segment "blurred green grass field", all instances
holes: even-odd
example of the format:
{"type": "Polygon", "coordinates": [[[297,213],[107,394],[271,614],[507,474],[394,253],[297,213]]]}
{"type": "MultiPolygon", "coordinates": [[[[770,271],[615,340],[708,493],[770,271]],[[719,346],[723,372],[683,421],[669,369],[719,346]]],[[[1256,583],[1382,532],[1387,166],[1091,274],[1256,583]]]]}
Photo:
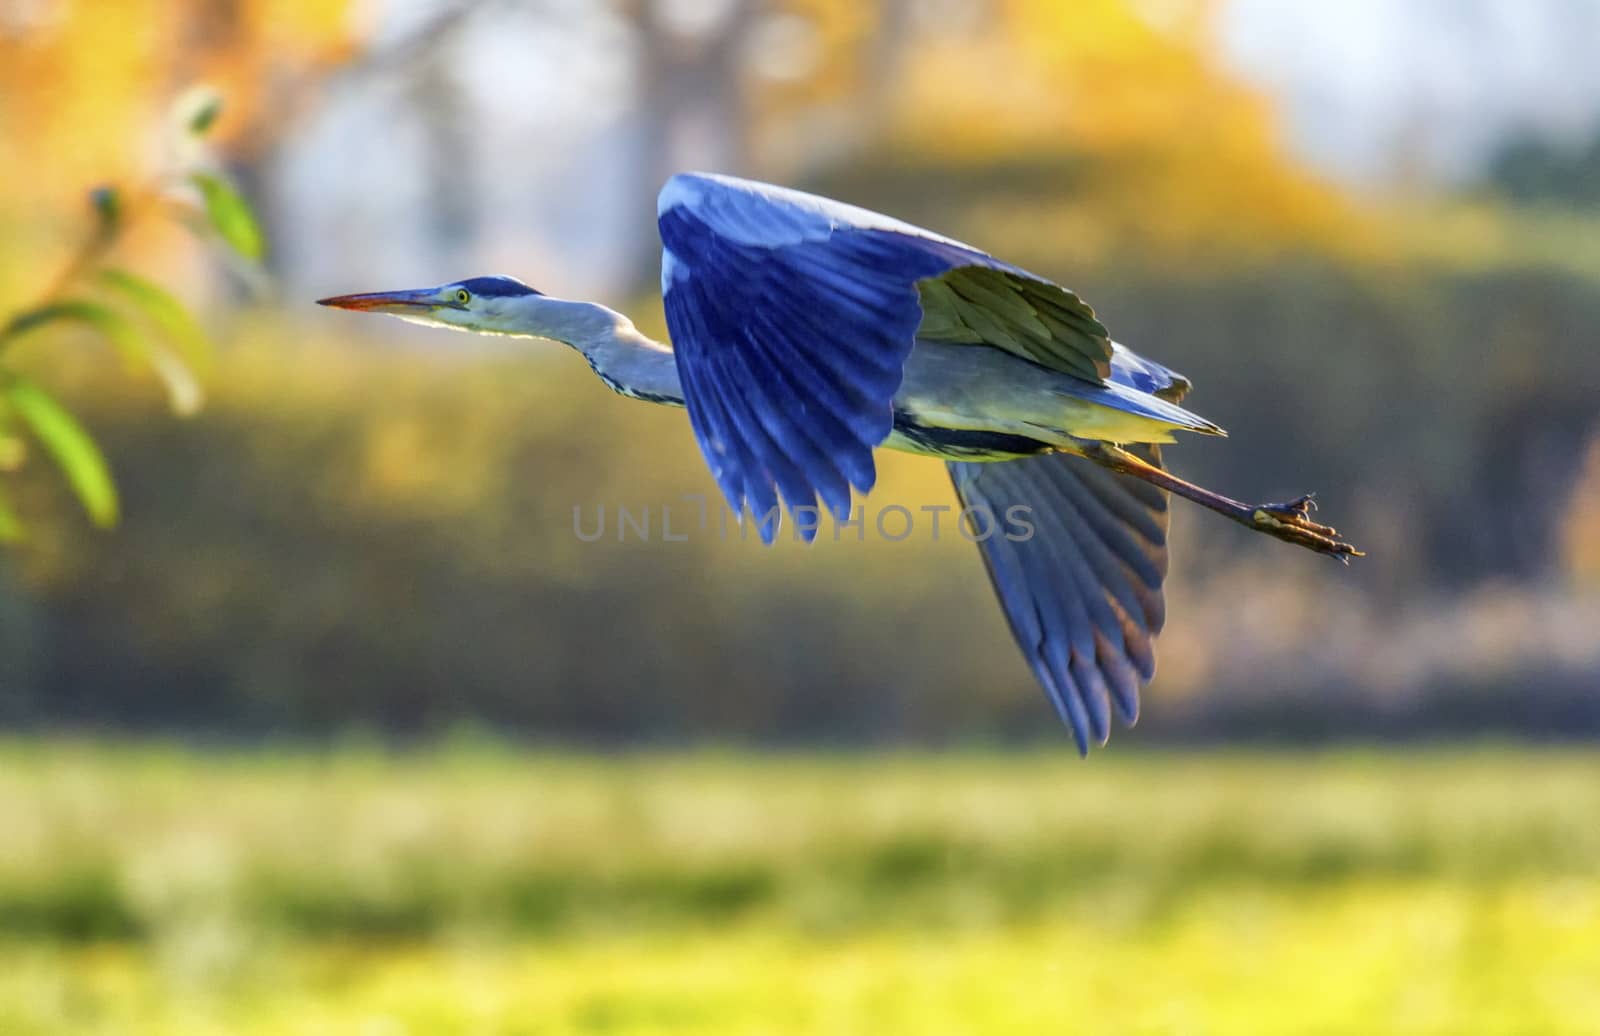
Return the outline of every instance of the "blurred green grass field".
{"type": "Polygon", "coordinates": [[[1104,753],[1085,763],[1065,753],[760,757],[714,754],[571,756],[468,743],[413,755],[362,748],[270,753],[17,741],[0,749],[0,1034],[29,1034],[1058,1033],[1571,1033],[1600,1031],[1600,754],[1512,749],[1305,753],[1104,753]]]}

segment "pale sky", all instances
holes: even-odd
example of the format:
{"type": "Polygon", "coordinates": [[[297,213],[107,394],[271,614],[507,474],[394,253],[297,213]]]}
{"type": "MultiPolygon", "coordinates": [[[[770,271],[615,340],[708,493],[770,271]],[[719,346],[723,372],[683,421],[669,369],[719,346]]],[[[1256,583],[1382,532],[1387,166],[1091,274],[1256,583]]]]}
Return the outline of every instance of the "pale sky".
{"type": "Polygon", "coordinates": [[[1473,177],[1494,145],[1509,129],[1532,128],[1557,140],[1585,141],[1600,128],[1600,0],[1340,0],[1336,4],[1290,0],[1228,0],[1220,25],[1224,58],[1242,77],[1279,99],[1289,140],[1299,156],[1344,180],[1376,186],[1396,177],[1459,181],[1473,177]]]}

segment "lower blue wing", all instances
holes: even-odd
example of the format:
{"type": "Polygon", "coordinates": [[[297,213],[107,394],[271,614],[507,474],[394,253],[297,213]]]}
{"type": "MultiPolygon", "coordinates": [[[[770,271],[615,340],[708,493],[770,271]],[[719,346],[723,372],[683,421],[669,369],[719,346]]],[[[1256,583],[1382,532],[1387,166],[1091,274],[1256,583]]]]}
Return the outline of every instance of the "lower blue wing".
{"type": "MultiPolygon", "coordinates": [[[[964,507],[983,509],[995,518],[980,546],[994,587],[1019,647],[1082,751],[1107,740],[1113,711],[1129,726],[1137,719],[1139,688],[1155,675],[1154,638],[1164,623],[1163,583],[1167,569],[1168,500],[1165,492],[1071,454],[1051,454],[1014,461],[947,465],[964,507]]],[[[1131,449],[1159,467],[1158,446],[1131,449]]]]}

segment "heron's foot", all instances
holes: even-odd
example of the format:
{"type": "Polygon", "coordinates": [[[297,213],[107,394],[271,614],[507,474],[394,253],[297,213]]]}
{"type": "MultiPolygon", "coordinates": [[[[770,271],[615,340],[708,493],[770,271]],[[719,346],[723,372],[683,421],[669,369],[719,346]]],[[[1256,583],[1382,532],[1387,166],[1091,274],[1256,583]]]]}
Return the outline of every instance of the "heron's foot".
{"type": "Polygon", "coordinates": [[[1349,558],[1366,556],[1350,544],[1339,540],[1337,529],[1312,520],[1309,515],[1317,509],[1313,494],[1306,494],[1288,502],[1263,504],[1253,508],[1252,517],[1255,528],[1284,541],[1298,545],[1348,564],[1349,558]]]}

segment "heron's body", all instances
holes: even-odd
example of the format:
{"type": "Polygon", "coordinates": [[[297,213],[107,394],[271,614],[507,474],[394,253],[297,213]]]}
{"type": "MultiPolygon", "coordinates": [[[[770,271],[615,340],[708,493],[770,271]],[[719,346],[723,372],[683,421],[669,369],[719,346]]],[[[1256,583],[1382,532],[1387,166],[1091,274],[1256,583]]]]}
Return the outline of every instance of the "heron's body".
{"type": "MultiPolygon", "coordinates": [[[[1217,426],[1133,385],[1131,371],[1155,366],[1119,346],[1112,360],[1112,379],[1101,386],[995,349],[975,348],[918,337],[903,366],[903,381],[892,397],[893,428],[880,447],[956,460],[998,460],[1026,456],[1052,449],[1075,450],[1080,440],[1137,443],[1170,443],[1176,429],[1219,434],[1217,426]]],[[[592,303],[574,303],[533,294],[508,297],[489,311],[490,325],[476,332],[515,337],[552,337],[578,348],[607,387],[628,398],[682,407],[686,400],[671,347],[647,337],[624,315],[592,303]],[[537,311],[545,333],[535,335],[517,328],[530,322],[531,311],[537,311]]]]}
{"type": "Polygon", "coordinates": [[[764,540],[776,534],[779,497],[793,511],[821,502],[839,516],[876,480],[871,451],[881,447],[945,459],[965,508],[1008,514],[1025,508],[1030,535],[981,537],[983,556],[1016,640],[1082,750],[1108,736],[1113,711],[1129,724],[1136,717],[1138,689],[1154,672],[1153,638],[1163,625],[1168,491],[1179,493],[1252,528],[1343,559],[1356,552],[1307,516],[1308,501],[1251,507],[1185,483],[1164,472],[1158,448],[1179,430],[1222,435],[1220,428],[1180,407],[1188,379],[1113,342],[1089,307],[1068,290],[959,242],[859,208],[781,188],[716,175],[683,174],[668,181],[657,206],[663,245],[662,281],[672,348],[642,335],[628,318],[600,305],[549,298],[509,278],[479,278],[418,291],[341,296],[323,302],[460,330],[556,340],[577,348],[604,383],[626,397],[686,408],[705,459],[733,509],[757,515],[764,540]]]}
{"type": "Polygon", "coordinates": [[[978,349],[919,338],[906,362],[903,383],[894,396],[895,428],[883,446],[953,460],[1004,460],[1052,450],[1078,451],[1083,442],[1169,443],[1178,429],[1216,434],[1221,429],[1165,400],[1116,381],[1098,386],[995,349],[978,349]]]}

